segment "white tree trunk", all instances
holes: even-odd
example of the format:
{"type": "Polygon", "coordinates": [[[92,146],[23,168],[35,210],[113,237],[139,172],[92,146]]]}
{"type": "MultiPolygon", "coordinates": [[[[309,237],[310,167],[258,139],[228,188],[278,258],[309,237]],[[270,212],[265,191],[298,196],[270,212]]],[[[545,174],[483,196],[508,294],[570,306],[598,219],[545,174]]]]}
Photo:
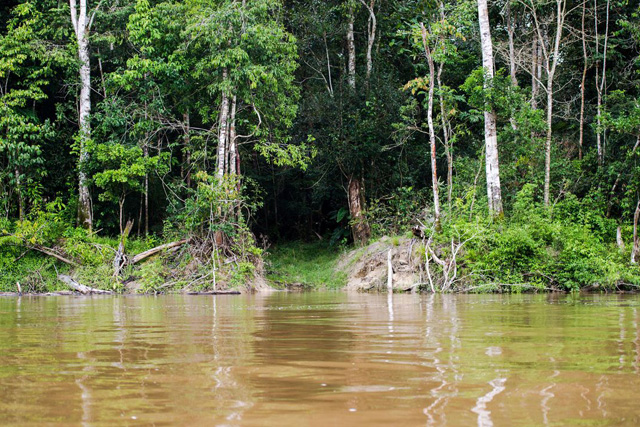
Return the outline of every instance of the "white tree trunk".
{"type": "Polygon", "coordinates": [[[428,100],[427,119],[429,132],[432,181],[432,186],[435,221],[437,225],[441,217],[438,183],[436,155],[436,140],[433,119],[433,107],[435,83],[435,71],[434,62],[427,39],[427,32],[423,23],[420,23],[421,28],[423,45],[429,68],[429,85],[428,100]]]}
{"type": "Polygon", "coordinates": [[[91,137],[91,130],[89,118],[91,109],[91,103],[90,94],[91,90],[89,44],[88,35],[90,24],[87,19],[87,7],[86,0],[80,0],[80,6],[78,10],[76,0],[70,0],[71,18],[78,46],[78,55],[80,63],[80,68],[79,72],[81,87],[79,101],[79,129],[80,133],[79,180],[78,224],[84,228],[91,229],[92,225],[92,215],[90,195],[86,175],[83,169],[88,161],[88,153],[86,147],[86,143],[91,137]]]}
{"type": "Polygon", "coordinates": [[[581,35],[583,54],[583,71],[581,83],[581,102],[579,126],[579,145],[578,149],[579,151],[578,156],[580,160],[582,160],[583,154],[584,132],[584,121],[585,99],[585,87],[588,64],[588,55],[586,41],[585,25],[586,7],[586,1],[582,5],[581,35]]]}
{"type": "MultiPolygon", "coordinates": [[[[229,104],[229,100],[227,95],[223,90],[220,110],[218,143],[217,156],[217,178],[222,179],[224,175],[225,169],[226,152],[228,137],[228,126],[229,104]]],[[[227,72],[226,68],[223,72],[223,80],[226,80],[227,76],[227,72]]]]}
{"type": "Polygon", "coordinates": [[[640,200],[639,200],[635,210],[633,228],[633,246],[631,254],[631,263],[633,264],[637,263],[637,259],[640,252],[640,243],[638,237],[638,223],[640,216],[640,200]]]}
{"type": "Polygon", "coordinates": [[[372,57],[372,50],[375,42],[377,22],[374,9],[375,5],[375,0],[371,0],[369,5],[364,0],[359,0],[365,7],[369,11],[368,30],[368,40],[366,58],[367,63],[366,76],[367,84],[370,78],[373,66],[372,57]]]}
{"type": "Polygon", "coordinates": [[[355,12],[353,8],[350,9],[347,36],[348,66],[348,84],[351,88],[355,90],[356,86],[356,55],[354,35],[354,30],[355,12]]]}
{"type": "MultiPolygon", "coordinates": [[[[484,112],[485,124],[486,164],[486,169],[487,191],[490,216],[500,216],[503,212],[499,171],[499,163],[497,141],[496,116],[494,110],[484,112]]],[[[488,89],[494,76],[493,61],[493,53],[492,42],[488,12],[487,0],[478,0],[478,11],[482,53],[482,59],[485,76],[485,89],[488,89]]]]}
{"type": "Polygon", "coordinates": [[[237,98],[234,94],[232,101],[230,115],[229,143],[229,172],[231,175],[235,175],[238,173],[237,168],[237,148],[236,135],[237,137],[236,128],[236,118],[237,102],[237,98]]]}
{"type": "Polygon", "coordinates": [[[553,112],[554,78],[560,56],[560,46],[566,14],[566,0],[556,0],[557,9],[556,14],[556,31],[552,55],[552,59],[547,51],[545,55],[546,61],[547,83],[546,87],[547,95],[547,132],[545,142],[545,172],[544,195],[544,203],[547,208],[550,203],[550,181],[551,159],[552,125],[553,112]]]}
{"type": "MultiPolygon", "coordinates": [[[[607,0],[606,9],[606,16],[604,40],[602,67],[602,77],[599,76],[599,67],[597,64],[596,73],[597,105],[597,113],[596,117],[597,123],[596,131],[597,141],[597,152],[599,165],[602,165],[604,158],[605,149],[602,140],[601,121],[602,107],[602,101],[605,88],[606,80],[607,53],[608,41],[609,16],[610,10],[610,0],[607,0]]],[[[599,52],[598,20],[597,19],[597,0],[594,3],[595,29],[596,51],[596,56],[598,56],[599,52]]]]}

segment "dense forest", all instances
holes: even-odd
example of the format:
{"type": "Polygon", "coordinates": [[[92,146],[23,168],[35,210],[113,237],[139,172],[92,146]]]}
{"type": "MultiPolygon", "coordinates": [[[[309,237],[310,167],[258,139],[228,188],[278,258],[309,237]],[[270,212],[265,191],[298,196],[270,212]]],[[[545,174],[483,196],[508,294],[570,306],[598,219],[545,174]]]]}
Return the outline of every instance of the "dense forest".
{"type": "Polygon", "coordinates": [[[629,0],[431,0],[136,0],[14,0],[0,7],[0,288],[14,291],[17,282],[30,292],[57,288],[61,271],[94,288],[119,289],[135,278],[147,292],[186,287],[202,289],[243,286],[262,274],[269,249],[293,240],[319,243],[330,250],[363,246],[384,235],[413,238],[411,248],[426,266],[425,289],[448,290],[472,286],[527,286],[550,289],[640,287],[638,220],[640,216],[640,7],[629,0]]]}

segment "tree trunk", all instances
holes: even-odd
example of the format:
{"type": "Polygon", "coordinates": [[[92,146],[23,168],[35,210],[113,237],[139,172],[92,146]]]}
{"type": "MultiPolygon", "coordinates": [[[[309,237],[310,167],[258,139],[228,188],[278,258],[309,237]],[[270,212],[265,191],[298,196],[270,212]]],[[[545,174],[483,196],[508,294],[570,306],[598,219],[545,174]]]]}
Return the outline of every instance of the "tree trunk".
{"type": "Polygon", "coordinates": [[[234,94],[232,101],[230,115],[229,145],[229,173],[232,175],[237,175],[237,159],[236,126],[236,116],[237,102],[237,98],[234,94]]]}
{"type": "Polygon", "coordinates": [[[584,121],[585,99],[585,87],[588,64],[588,56],[586,42],[585,24],[586,6],[586,0],[582,7],[582,29],[581,33],[583,53],[583,71],[581,83],[581,103],[579,127],[579,139],[578,156],[581,161],[583,156],[584,132],[584,121]]]}
{"type": "Polygon", "coordinates": [[[350,180],[348,188],[349,207],[352,224],[352,232],[355,244],[365,245],[370,237],[370,228],[363,215],[363,202],[364,198],[362,192],[362,187],[361,182],[358,178],[352,177],[350,180]]]}
{"type": "Polygon", "coordinates": [[[91,136],[91,130],[89,118],[91,107],[90,91],[91,93],[90,68],[89,43],[88,35],[90,24],[87,20],[87,0],[80,0],[80,6],[78,11],[76,0],[70,0],[71,17],[78,45],[78,54],[80,65],[79,73],[81,86],[79,101],[79,126],[80,144],[79,167],[79,189],[78,212],[77,219],[79,225],[90,230],[92,226],[92,215],[90,195],[84,168],[88,161],[88,154],[86,145],[91,136]]]}
{"type": "Polygon", "coordinates": [[[349,12],[349,18],[347,36],[348,65],[348,84],[354,91],[356,87],[356,55],[354,35],[354,30],[355,12],[352,7],[349,12]]]}
{"type": "Polygon", "coordinates": [[[547,132],[545,142],[545,173],[544,196],[544,205],[549,208],[550,200],[550,185],[551,153],[552,127],[553,111],[554,79],[560,55],[560,46],[566,13],[566,0],[556,0],[557,9],[556,24],[556,31],[552,56],[551,65],[549,65],[550,58],[548,52],[546,56],[547,86],[547,132]]]}
{"type": "MultiPolygon", "coordinates": [[[[218,140],[217,161],[217,176],[220,180],[223,178],[225,169],[226,149],[228,138],[228,126],[229,104],[229,100],[227,95],[223,90],[220,111],[219,136],[218,140]]],[[[227,76],[227,72],[226,68],[223,72],[223,80],[226,80],[227,76]]]]}
{"type": "Polygon", "coordinates": [[[518,87],[517,72],[517,67],[515,58],[514,35],[513,17],[512,17],[510,5],[510,1],[507,1],[506,5],[507,23],[507,27],[509,47],[509,56],[510,76],[512,85],[518,87]]]}
{"type": "MultiPolygon", "coordinates": [[[[510,76],[511,82],[514,87],[518,87],[517,75],[516,77],[517,69],[515,57],[514,36],[513,20],[511,14],[510,1],[507,1],[506,5],[507,23],[507,27],[509,46],[509,56],[510,76]]],[[[516,121],[514,117],[510,117],[509,120],[513,130],[517,130],[517,125],[516,121]]]]}
{"type": "MultiPolygon", "coordinates": [[[[487,190],[489,209],[489,213],[494,217],[501,216],[503,212],[499,171],[499,163],[497,141],[496,116],[494,111],[485,109],[484,116],[485,120],[486,170],[487,190]]],[[[485,76],[485,90],[490,88],[494,74],[493,67],[493,52],[487,4],[487,0],[478,0],[478,9],[482,51],[482,59],[485,76]]]]}
{"type": "Polygon", "coordinates": [[[539,58],[538,35],[534,33],[532,44],[532,50],[531,77],[532,75],[531,84],[531,105],[532,109],[537,109],[537,99],[539,88],[539,74],[538,70],[539,58]]]}
{"type": "Polygon", "coordinates": [[[638,255],[640,254],[640,243],[638,237],[638,223],[640,216],[640,199],[637,204],[634,216],[633,233],[633,248],[631,254],[631,263],[634,264],[637,262],[638,255]]]}
{"type": "Polygon", "coordinates": [[[427,119],[429,131],[430,149],[432,180],[432,188],[434,208],[435,223],[439,224],[441,214],[440,207],[438,183],[436,153],[436,140],[433,119],[433,107],[435,83],[435,71],[433,59],[427,39],[427,31],[423,23],[420,23],[421,28],[423,45],[429,68],[429,85],[428,100],[427,119]]]}
{"type": "MultiPolygon", "coordinates": [[[[144,200],[145,222],[145,236],[149,236],[149,176],[148,172],[145,172],[144,183],[144,200]]],[[[148,145],[146,140],[143,149],[145,159],[148,158],[148,145]]]]}
{"type": "Polygon", "coordinates": [[[375,41],[377,22],[374,9],[375,4],[375,0],[371,0],[369,5],[364,0],[360,0],[361,2],[369,12],[368,29],[368,40],[366,57],[367,65],[366,72],[366,76],[367,84],[369,82],[373,66],[372,59],[372,51],[375,41]]]}
{"type": "Polygon", "coordinates": [[[18,216],[20,221],[24,220],[24,198],[22,188],[21,175],[19,170],[20,169],[16,167],[14,172],[15,176],[16,184],[16,191],[18,199],[18,216]]]}
{"type": "MultiPolygon", "coordinates": [[[[602,67],[602,77],[599,76],[599,65],[596,66],[596,78],[597,100],[597,112],[596,119],[597,123],[596,130],[598,162],[601,166],[604,160],[605,150],[602,140],[601,122],[602,106],[602,100],[606,82],[607,51],[608,45],[608,32],[609,24],[610,0],[607,0],[606,9],[606,16],[604,40],[602,67]]],[[[594,11],[595,21],[596,57],[599,55],[599,39],[598,32],[597,9],[597,0],[594,3],[595,7],[594,11]]]]}
{"type": "Polygon", "coordinates": [[[184,143],[185,145],[184,149],[185,157],[184,165],[183,167],[187,170],[184,174],[184,178],[186,183],[187,188],[191,188],[191,152],[190,129],[190,113],[188,109],[183,115],[185,126],[184,133],[185,131],[185,139],[184,143]]]}
{"type": "Polygon", "coordinates": [[[125,201],[125,196],[122,196],[119,200],[118,205],[119,203],[119,227],[120,233],[122,236],[123,232],[123,209],[125,201]]]}

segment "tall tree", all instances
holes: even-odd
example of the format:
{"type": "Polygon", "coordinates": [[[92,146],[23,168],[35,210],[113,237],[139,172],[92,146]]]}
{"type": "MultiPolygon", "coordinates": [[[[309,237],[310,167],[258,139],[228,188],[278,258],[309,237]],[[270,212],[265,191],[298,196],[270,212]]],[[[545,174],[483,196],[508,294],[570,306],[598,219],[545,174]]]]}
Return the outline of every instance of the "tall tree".
{"type": "MultiPolygon", "coordinates": [[[[485,151],[487,191],[489,210],[490,214],[495,217],[502,215],[503,211],[499,167],[496,120],[496,116],[495,111],[491,108],[485,107],[484,116],[485,151]]],[[[490,90],[493,83],[494,73],[494,67],[493,50],[489,18],[487,0],[478,0],[478,14],[481,40],[482,60],[485,79],[485,90],[490,90]]]]}
{"type": "Polygon", "coordinates": [[[85,228],[91,229],[93,220],[90,191],[85,170],[89,155],[86,146],[91,137],[90,115],[91,111],[91,75],[89,41],[89,35],[95,14],[95,9],[91,15],[87,16],[87,0],[80,0],[79,7],[76,0],[70,0],[71,20],[76,38],[80,67],[79,71],[80,85],[78,122],[79,126],[79,166],[78,181],[79,187],[78,210],[77,220],[79,225],[85,228]]]}

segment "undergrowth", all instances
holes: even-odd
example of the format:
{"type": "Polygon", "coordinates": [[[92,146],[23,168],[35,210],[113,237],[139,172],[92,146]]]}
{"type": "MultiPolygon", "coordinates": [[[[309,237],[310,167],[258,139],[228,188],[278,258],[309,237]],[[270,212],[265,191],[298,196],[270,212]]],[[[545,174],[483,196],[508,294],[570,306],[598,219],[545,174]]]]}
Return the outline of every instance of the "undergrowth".
{"type": "Polygon", "coordinates": [[[336,289],[346,285],[346,274],[335,269],[342,252],[339,248],[321,242],[307,243],[296,241],[281,244],[268,251],[265,262],[268,280],[276,287],[280,287],[293,284],[299,284],[311,288],[323,288],[336,289]]]}

